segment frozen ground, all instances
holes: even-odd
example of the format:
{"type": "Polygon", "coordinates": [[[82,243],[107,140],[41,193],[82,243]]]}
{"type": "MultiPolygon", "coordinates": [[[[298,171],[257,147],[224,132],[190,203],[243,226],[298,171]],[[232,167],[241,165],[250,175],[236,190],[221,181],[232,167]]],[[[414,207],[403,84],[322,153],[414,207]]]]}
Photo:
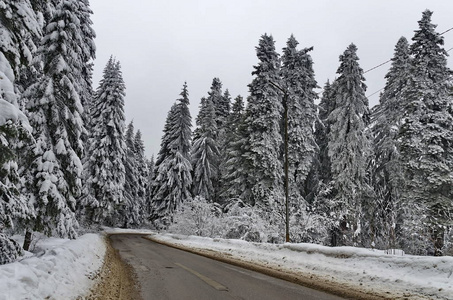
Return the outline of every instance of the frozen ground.
{"type": "Polygon", "coordinates": [[[152,239],[171,244],[197,249],[219,252],[231,259],[248,262],[276,270],[336,283],[344,287],[364,291],[373,295],[380,295],[393,299],[453,299],[453,257],[427,257],[403,255],[402,251],[391,251],[396,254],[388,254],[383,251],[350,247],[337,247],[333,248],[310,244],[270,244],[254,243],[238,240],[215,239],[171,234],[152,235],[152,239]]]}
{"type": "MultiPolygon", "coordinates": [[[[375,295],[384,295],[389,298],[428,299],[453,299],[453,257],[424,257],[404,255],[400,252],[395,255],[390,255],[381,251],[349,247],[330,248],[311,244],[264,244],[235,240],[216,239],[170,234],[158,234],[151,231],[110,229],[104,229],[108,233],[133,233],[148,234],[155,240],[203,251],[214,251],[232,259],[250,263],[302,276],[313,276],[322,280],[339,283],[347,288],[367,291],[375,295]]],[[[80,296],[87,295],[94,283],[94,279],[101,268],[104,259],[105,247],[103,234],[86,234],[75,240],[44,238],[39,240],[33,252],[27,252],[26,256],[13,263],[0,266],[0,300],[19,299],[75,299],[80,296]]]]}

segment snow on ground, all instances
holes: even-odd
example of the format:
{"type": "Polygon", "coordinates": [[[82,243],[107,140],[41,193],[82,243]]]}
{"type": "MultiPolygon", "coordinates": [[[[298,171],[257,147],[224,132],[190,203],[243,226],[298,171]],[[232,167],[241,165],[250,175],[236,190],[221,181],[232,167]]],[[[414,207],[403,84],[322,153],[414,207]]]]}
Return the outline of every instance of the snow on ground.
{"type": "Polygon", "coordinates": [[[106,247],[102,236],[98,234],[86,234],[75,240],[52,238],[45,238],[38,240],[33,253],[27,252],[24,257],[13,263],[0,265],[0,300],[33,299],[75,299],[81,295],[87,295],[94,282],[92,279],[99,271],[102,266],[106,247]]]}
{"type": "MultiPolygon", "coordinates": [[[[229,258],[299,275],[312,276],[328,281],[340,283],[348,288],[385,295],[390,298],[429,299],[453,299],[453,257],[428,257],[404,255],[390,255],[377,250],[349,247],[339,247],[333,248],[310,244],[278,244],[254,243],[238,240],[215,239],[171,234],[158,234],[150,230],[131,230],[103,228],[104,233],[109,234],[131,233],[149,235],[155,240],[170,244],[222,253],[229,258]]],[[[81,296],[87,295],[95,282],[93,279],[101,268],[106,248],[103,234],[86,234],[75,240],[45,238],[38,240],[33,253],[29,252],[22,258],[16,262],[0,266],[0,300],[19,299],[75,299],[81,296]]]]}
{"type": "Polygon", "coordinates": [[[350,288],[380,294],[392,298],[427,299],[453,299],[453,257],[428,257],[404,255],[400,252],[396,251],[400,255],[390,255],[378,250],[349,247],[328,247],[311,244],[279,244],[253,243],[240,240],[213,239],[200,237],[171,234],[154,234],[151,239],[171,244],[198,249],[210,250],[223,253],[230,258],[280,270],[308,276],[312,275],[330,281],[334,281],[350,288]]]}

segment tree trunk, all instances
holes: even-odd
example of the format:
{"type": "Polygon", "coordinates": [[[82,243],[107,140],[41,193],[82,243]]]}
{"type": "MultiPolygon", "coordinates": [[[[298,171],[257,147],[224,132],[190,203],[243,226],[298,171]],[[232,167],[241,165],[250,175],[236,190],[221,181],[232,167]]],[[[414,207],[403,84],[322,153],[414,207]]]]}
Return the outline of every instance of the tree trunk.
{"type": "Polygon", "coordinates": [[[32,231],[28,231],[27,229],[25,236],[23,247],[23,248],[25,251],[29,251],[30,246],[32,241],[32,231]]]}

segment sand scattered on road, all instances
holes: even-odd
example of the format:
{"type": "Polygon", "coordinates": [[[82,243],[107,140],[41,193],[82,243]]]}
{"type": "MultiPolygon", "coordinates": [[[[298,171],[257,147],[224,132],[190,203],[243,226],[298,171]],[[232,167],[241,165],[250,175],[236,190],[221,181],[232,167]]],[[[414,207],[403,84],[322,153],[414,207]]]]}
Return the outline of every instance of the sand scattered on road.
{"type": "Polygon", "coordinates": [[[122,261],[118,252],[111,246],[109,237],[105,238],[106,248],[107,248],[103,266],[96,279],[98,281],[88,297],[79,299],[94,300],[126,300],[135,299],[139,300],[142,299],[140,295],[139,288],[136,284],[135,275],[131,267],[123,261],[122,261]]]}

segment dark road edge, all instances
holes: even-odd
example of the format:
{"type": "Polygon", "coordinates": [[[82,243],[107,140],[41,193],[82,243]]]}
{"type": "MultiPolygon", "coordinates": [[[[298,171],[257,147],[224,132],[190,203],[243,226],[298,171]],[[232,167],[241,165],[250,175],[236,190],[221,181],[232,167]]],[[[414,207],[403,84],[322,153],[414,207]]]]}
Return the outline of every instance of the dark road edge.
{"type": "Polygon", "coordinates": [[[380,295],[372,294],[352,289],[335,282],[328,282],[313,275],[309,277],[298,274],[293,274],[280,271],[261,265],[249,262],[241,261],[231,258],[226,257],[221,253],[208,250],[192,248],[173,244],[153,239],[151,235],[142,235],[143,238],[159,244],[205,257],[253,271],[276,278],[297,284],[305,287],[310,288],[348,299],[372,300],[391,299],[393,298],[380,295]]]}

